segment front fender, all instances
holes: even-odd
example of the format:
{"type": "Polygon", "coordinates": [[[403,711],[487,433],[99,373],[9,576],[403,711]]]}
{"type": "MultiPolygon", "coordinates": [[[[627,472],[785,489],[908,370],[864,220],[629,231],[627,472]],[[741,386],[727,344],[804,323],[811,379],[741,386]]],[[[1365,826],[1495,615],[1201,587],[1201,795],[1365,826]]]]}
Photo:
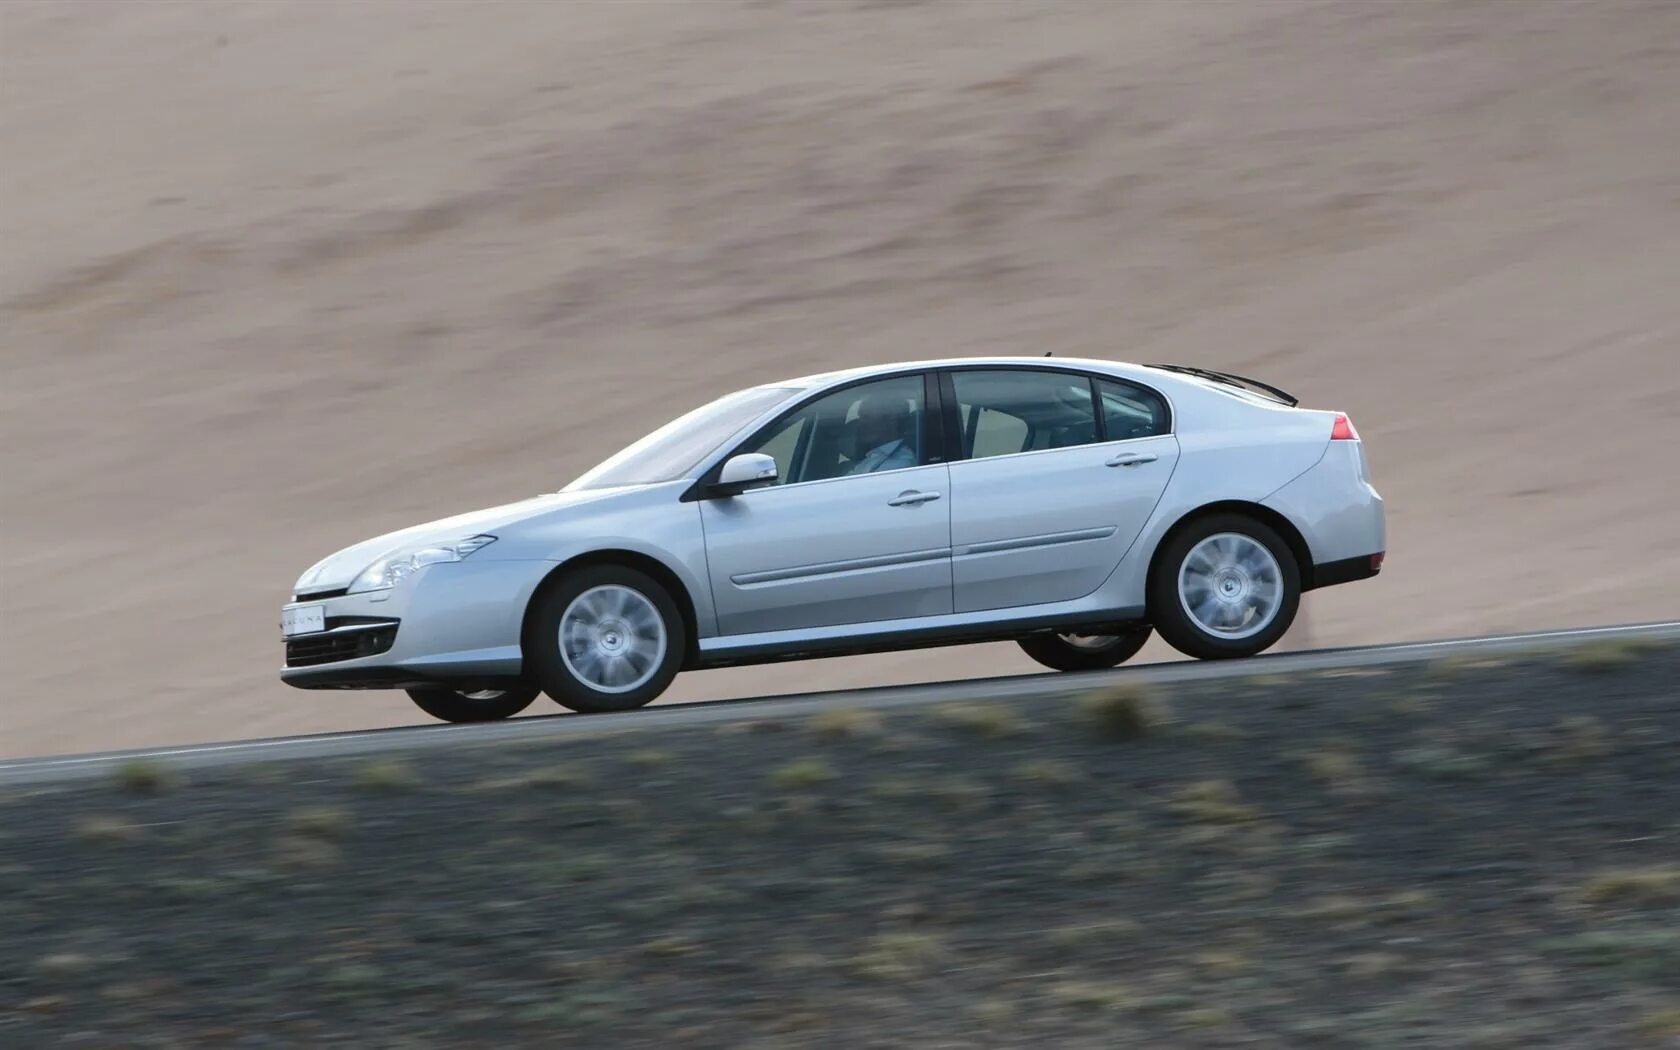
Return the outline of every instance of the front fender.
{"type": "MultiPolygon", "coordinates": [[[[503,560],[538,560],[556,566],[582,557],[604,553],[625,552],[653,560],[668,569],[684,588],[694,611],[697,637],[708,637],[717,634],[716,617],[708,576],[700,504],[682,502],[678,499],[689,482],[679,481],[630,489],[589,505],[586,513],[569,513],[565,510],[537,515],[506,531],[480,554],[503,560]]],[[[520,611],[529,603],[535,584],[520,597],[520,611]]]]}

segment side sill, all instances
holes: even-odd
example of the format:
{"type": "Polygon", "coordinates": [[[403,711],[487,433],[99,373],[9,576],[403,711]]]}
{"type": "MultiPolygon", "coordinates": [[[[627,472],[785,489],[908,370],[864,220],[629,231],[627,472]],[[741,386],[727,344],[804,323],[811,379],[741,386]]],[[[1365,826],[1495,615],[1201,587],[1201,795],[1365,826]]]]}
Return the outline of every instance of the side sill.
{"type": "Polygon", "coordinates": [[[694,665],[696,669],[750,665],[810,658],[856,655],[1016,639],[1030,634],[1072,628],[1129,628],[1144,623],[1144,609],[1136,608],[1079,612],[976,624],[966,623],[838,636],[771,641],[709,650],[702,648],[694,665]]]}

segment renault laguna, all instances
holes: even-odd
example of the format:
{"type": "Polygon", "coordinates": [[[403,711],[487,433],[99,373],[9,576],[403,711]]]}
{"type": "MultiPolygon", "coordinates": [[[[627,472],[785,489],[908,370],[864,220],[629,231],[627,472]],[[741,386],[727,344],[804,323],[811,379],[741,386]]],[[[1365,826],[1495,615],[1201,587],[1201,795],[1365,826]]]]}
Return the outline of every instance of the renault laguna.
{"type": "Polygon", "coordinates": [[[333,554],[303,572],[281,614],[286,683],[303,688],[401,688],[428,714],[454,723],[509,718],[544,694],[574,712],[622,711],[650,703],[684,670],[994,640],[1014,640],[1037,663],[1066,672],[1114,667],[1137,653],[1153,632],[1191,658],[1224,659],[1262,653],[1289,630],[1304,591],[1376,576],[1386,553],[1384,504],[1370,482],[1363,444],[1347,414],[1298,408],[1296,399],[1267,383],[1204,368],[1051,358],[986,358],[901,364],[818,375],[739,390],[689,412],[611,456],[558,492],[374,537],[333,554]]]}

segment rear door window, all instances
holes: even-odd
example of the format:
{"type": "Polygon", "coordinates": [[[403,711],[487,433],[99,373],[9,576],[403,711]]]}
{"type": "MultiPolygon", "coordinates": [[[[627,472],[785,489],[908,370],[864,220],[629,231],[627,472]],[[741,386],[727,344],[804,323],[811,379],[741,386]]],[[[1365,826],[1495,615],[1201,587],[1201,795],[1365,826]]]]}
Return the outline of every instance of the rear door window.
{"type": "Polygon", "coordinates": [[[959,416],[963,458],[975,459],[1091,444],[1099,439],[1091,382],[1087,376],[1041,369],[1000,369],[996,370],[961,370],[950,373],[959,416]]]}

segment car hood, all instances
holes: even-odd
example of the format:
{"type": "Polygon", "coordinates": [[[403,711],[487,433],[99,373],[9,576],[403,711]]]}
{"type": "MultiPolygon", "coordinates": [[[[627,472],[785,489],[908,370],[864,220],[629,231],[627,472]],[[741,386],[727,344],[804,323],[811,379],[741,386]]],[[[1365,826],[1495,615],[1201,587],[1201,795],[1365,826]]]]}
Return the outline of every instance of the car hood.
{"type": "Polygon", "coordinates": [[[374,562],[401,550],[457,540],[480,534],[495,534],[498,530],[534,517],[612,498],[632,490],[620,488],[551,493],[512,503],[466,513],[413,526],[366,540],[339,551],[318,562],[299,577],[293,589],[294,594],[341,590],[374,562]]]}

